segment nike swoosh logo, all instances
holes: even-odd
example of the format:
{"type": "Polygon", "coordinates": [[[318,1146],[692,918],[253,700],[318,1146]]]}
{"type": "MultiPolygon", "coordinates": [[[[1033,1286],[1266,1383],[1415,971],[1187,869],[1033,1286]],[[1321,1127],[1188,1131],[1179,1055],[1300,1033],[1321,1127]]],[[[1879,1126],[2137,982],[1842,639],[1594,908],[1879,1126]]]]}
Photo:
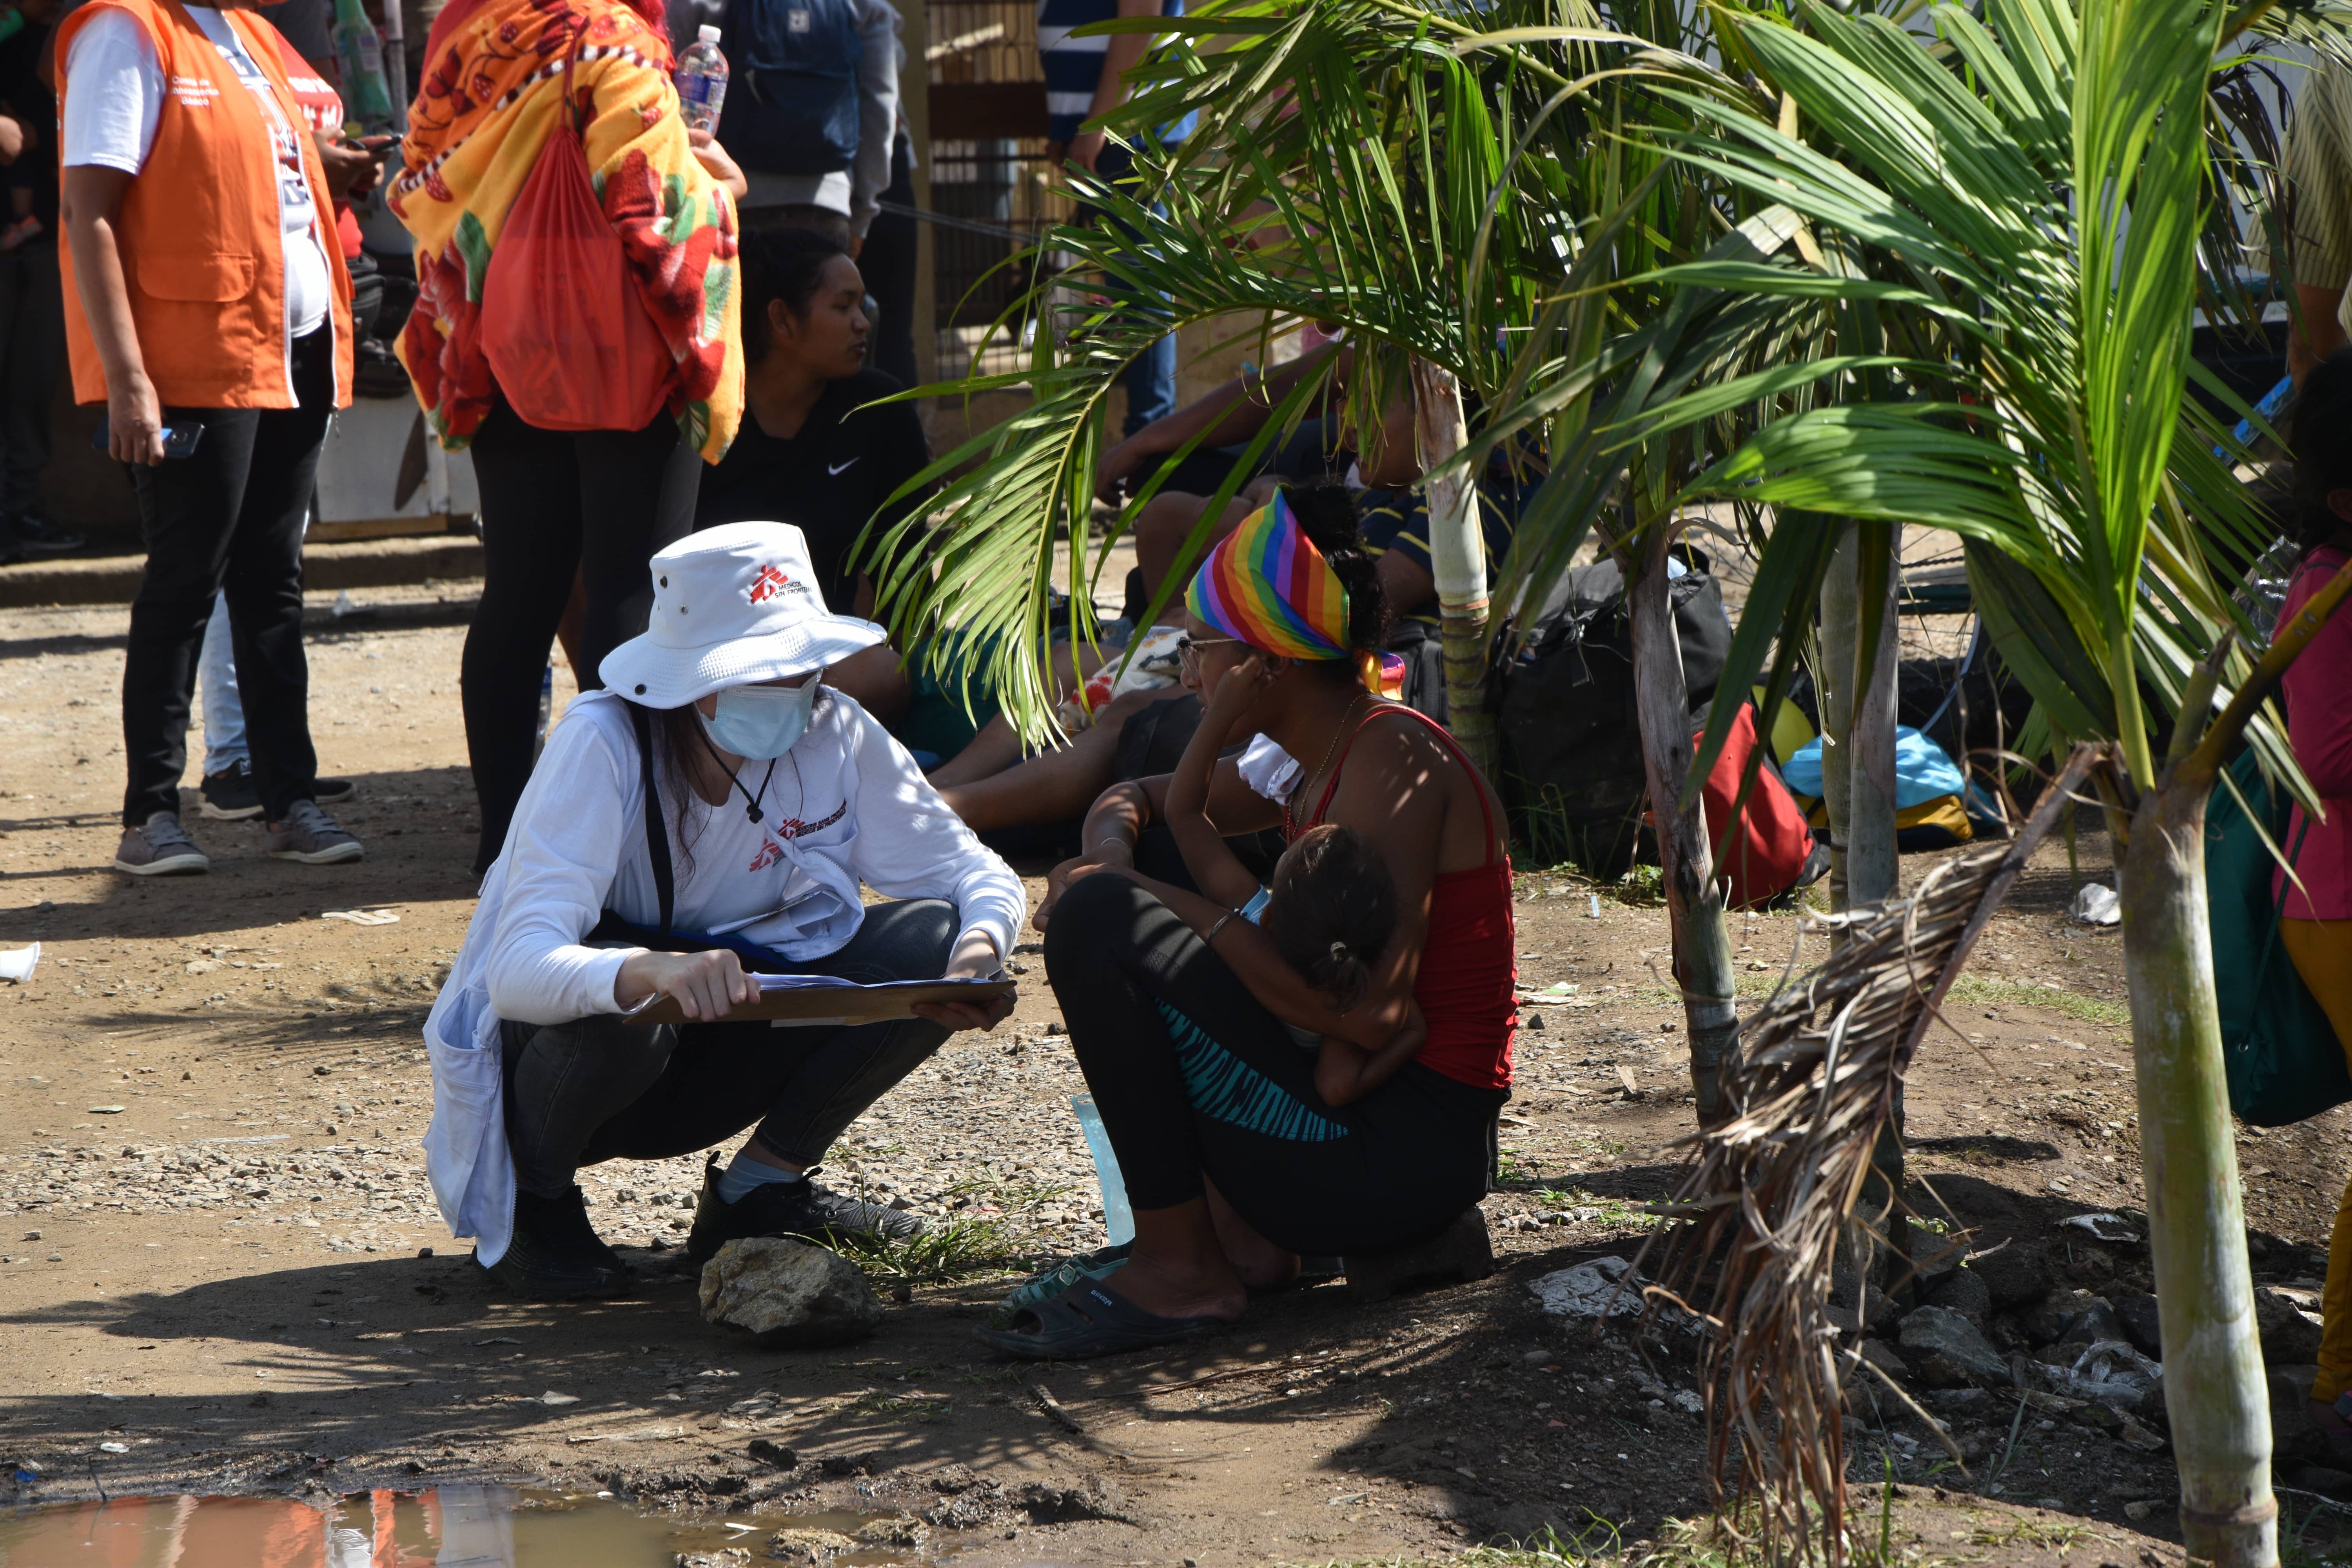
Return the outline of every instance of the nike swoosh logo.
{"type": "Polygon", "coordinates": [[[860,459],[855,457],[838,465],[828,465],[827,471],[829,476],[836,476],[860,459]]]}

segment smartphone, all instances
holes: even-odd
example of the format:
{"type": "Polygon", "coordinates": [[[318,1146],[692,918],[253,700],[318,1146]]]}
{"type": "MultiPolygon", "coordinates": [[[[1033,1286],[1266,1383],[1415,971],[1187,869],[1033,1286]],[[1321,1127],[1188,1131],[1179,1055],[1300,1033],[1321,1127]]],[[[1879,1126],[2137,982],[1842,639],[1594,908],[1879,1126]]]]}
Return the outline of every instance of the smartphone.
{"type": "MultiPolygon", "coordinates": [[[[166,425],[163,431],[164,455],[167,459],[182,459],[191,457],[196,449],[204,429],[202,423],[193,422],[166,425]]],[[[110,426],[103,417],[94,435],[91,444],[97,450],[107,451],[110,444],[110,426]]]]}

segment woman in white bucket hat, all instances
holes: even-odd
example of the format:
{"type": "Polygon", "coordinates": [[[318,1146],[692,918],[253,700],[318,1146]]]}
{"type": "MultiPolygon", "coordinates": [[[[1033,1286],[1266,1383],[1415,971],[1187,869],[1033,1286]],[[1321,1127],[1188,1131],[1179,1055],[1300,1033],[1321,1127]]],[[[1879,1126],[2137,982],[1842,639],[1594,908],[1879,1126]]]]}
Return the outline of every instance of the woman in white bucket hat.
{"type": "Polygon", "coordinates": [[[868,982],[998,973],[1026,908],[1021,880],[943,805],[904,750],[852,700],[822,685],[824,667],[882,640],[882,627],[827,611],[799,529],[749,521],[700,531],[653,555],[650,628],[602,661],[604,690],[582,693],[551,734],[483,889],[462,952],[425,1025],[436,1099],[425,1151],[437,1198],[454,1234],[476,1237],[476,1257],[501,1284],[541,1300],[611,1294],[626,1287],[628,1268],[591,1228],[574,1176],[579,1166],[612,1158],[672,1158],[758,1128],[726,1170],[710,1160],[687,1249],[697,1264],[736,1237],[851,1231],[902,1237],[917,1227],[908,1215],[835,1194],[811,1178],[835,1136],[958,1029],[992,1027],[1011,1003],[928,1008],[916,1019],[833,1028],[725,1021],[730,1008],[757,994],[742,963],[868,982]],[[631,1025],[620,1015],[657,994],[673,998],[691,1022],[677,1027],[631,1025]],[[863,905],[861,882],[896,901],[863,905]]]}

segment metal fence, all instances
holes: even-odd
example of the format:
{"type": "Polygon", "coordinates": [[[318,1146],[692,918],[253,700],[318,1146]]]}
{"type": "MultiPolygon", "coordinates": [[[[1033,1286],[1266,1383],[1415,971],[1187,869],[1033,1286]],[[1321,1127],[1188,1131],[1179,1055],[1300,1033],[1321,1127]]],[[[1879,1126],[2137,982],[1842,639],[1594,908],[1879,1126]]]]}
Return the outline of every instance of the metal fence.
{"type": "MultiPolygon", "coordinates": [[[[987,329],[1030,284],[1027,270],[1005,263],[1047,225],[1068,216],[1069,199],[1051,182],[1045,154],[1044,80],[1036,47],[1034,5],[1027,0],[930,0],[927,12],[931,136],[929,157],[931,205],[941,221],[933,225],[938,349],[941,374],[961,374],[987,329]]],[[[1001,342],[992,361],[1008,358],[1001,342]]]]}

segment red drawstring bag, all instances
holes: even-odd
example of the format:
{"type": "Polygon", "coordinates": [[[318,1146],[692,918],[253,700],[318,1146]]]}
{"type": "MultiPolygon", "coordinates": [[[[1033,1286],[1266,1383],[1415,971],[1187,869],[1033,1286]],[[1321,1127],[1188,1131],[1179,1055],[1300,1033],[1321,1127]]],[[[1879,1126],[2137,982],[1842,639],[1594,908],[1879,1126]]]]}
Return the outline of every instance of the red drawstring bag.
{"type": "Polygon", "coordinates": [[[1760,906],[1794,886],[1811,852],[1813,840],[1803,813],[1768,761],[1760,763],[1735,830],[1726,838],[1724,829],[1750,758],[1759,743],[1753,707],[1743,702],[1702,791],[1710,845],[1716,849],[1716,873],[1727,882],[1727,906],[1735,910],[1760,906]]]}
{"type": "Polygon", "coordinates": [[[567,431],[637,430],[650,424],[664,405],[675,360],[643,301],[625,249],[596,199],[571,87],[579,36],[565,64],[560,116],[509,215],[484,277],[479,341],[502,395],[520,418],[536,427],[567,431]]]}

